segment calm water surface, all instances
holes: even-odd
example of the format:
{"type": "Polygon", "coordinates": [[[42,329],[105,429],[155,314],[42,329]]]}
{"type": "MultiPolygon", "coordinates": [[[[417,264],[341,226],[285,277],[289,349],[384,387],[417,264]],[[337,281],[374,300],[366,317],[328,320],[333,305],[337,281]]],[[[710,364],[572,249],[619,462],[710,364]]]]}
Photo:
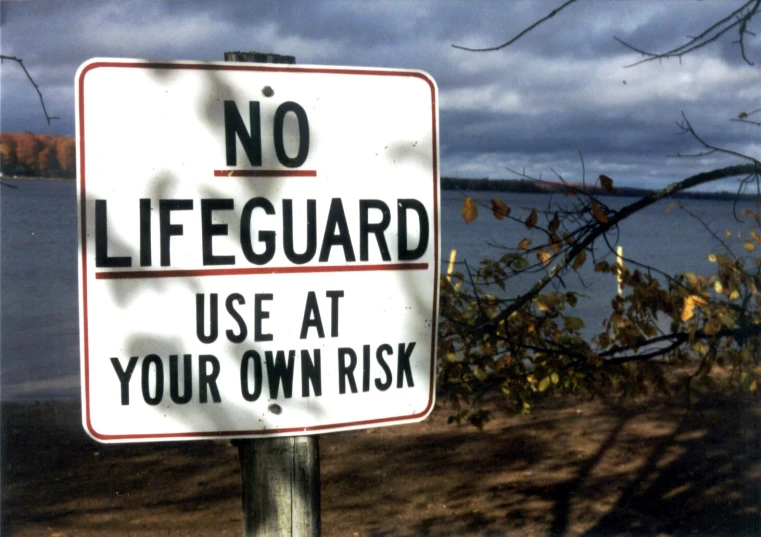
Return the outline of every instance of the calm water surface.
{"type": "MultiPolygon", "coordinates": [[[[79,397],[79,347],[78,324],[76,191],[74,182],[32,181],[6,181],[19,188],[0,187],[0,251],[2,263],[0,274],[0,397],[6,401],[27,401],[57,399],[75,399],[79,397]]],[[[626,223],[617,240],[625,247],[625,255],[672,272],[691,271],[710,275],[713,266],[705,258],[718,249],[717,241],[686,213],[674,209],[668,216],[664,214],[667,203],[660,203],[635,216],[626,223]]],[[[457,249],[458,270],[463,270],[465,261],[475,266],[484,257],[501,255],[494,243],[515,246],[527,233],[525,227],[513,222],[497,221],[484,208],[476,222],[465,224],[460,216],[464,192],[442,192],[442,260],[444,273],[451,249],[457,249]]],[[[584,318],[591,332],[599,325],[600,315],[615,293],[615,282],[609,277],[595,275],[588,266],[582,273],[583,279],[572,276],[565,281],[568,286],[585,294],[587,298],[580,302],[577,314],[584,318]]],[[[744,228],[733,219],[731,202],[689,201],[684,204],[715,230],[744,228]]],[[[544,208],[551,200],[550,196],[496,194],[521,218],[528,217],[531,207],[544,208]]],[[[605,202],[616,209],[635,200],[627,198],[609,198],[605,202]]],[[[476,199],[485,203],[495,194],[489,193],[472,193],[476,199]]],[[[525,289],[515,284],[515,294],[525,289]]]]}

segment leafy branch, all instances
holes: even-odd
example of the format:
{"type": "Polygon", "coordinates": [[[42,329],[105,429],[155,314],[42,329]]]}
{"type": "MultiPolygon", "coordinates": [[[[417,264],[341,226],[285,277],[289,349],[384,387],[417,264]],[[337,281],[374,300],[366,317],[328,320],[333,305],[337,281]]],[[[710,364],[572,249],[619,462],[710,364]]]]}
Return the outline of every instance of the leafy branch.
{"type": "Polygon", "coordinates": [[[485,322],[479,329],[486,331],[494,329],[496,325],[524,306],[543,290],[547,285],[569,266],[578,255],[589,248],[595,240],[615,227],[627,218],[662,199],[703,184],[730,177],[757,175],[761,174],[761,165],[757,161],[752,163],[731,166],[697,174],[670,185],[663,189],[652,193],[607,216],[607,221],[599,223],[577,239],[565,253],[559,262],[555,265],[538,281],[528,291],[517,298],[494,319],[485,322]]]}

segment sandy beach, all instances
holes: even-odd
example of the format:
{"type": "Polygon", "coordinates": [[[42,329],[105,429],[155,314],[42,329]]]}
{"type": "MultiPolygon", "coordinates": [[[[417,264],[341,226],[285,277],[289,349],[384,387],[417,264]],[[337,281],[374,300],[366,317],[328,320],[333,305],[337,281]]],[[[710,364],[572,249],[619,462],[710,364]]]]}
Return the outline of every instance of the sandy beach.
{"type": "MultiPolygon", "coordinates": [[[[495,410],[495,419],[481,432],[470,426],[446,424],[450,409],[440,405],[429,420],[416,424],[321,436],[322,532],[325,536],[600,535],[758,535],[761,531],[761,403],[756,399],[710,398],[688,407],[679,401],[651,397],[623,404],[613,401],[550,401],[527,416],[508,415],[495,410]]],[[[94,443],[81,429],[78,402],[2,406],[2,535],[23,537],[126,536],[142,537],[240,535],[242,522],[239,464],[236,449],[228,440],[110,445],[94,443]]]]}

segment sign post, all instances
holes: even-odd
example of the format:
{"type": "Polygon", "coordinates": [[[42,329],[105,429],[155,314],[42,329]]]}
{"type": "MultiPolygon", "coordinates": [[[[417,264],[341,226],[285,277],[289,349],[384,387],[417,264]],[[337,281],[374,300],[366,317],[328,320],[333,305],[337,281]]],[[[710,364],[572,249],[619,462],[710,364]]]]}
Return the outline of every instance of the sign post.
{"type": "MultiPolygon", "coordinates": [[[[239,439],[234,441],[238,449],[241,469],[243,520],[243,537],[318,537],[321,533],[321,515],[319,435],[308,436],[256,439],[239,439]]],[[[224,61],[237,62],[280,63],[295,64],[295,57],[270,54],[227,52],[224,61]]]]}
{"type": "MultiPolygon", "coordinates": [[[[305,474],[309,459],[317,458],[317,443],[304,451],[302,437],[328,432],[416,422],[428,416],[434,405],[439,268],[438,115],[436,84],[425,72],[404,70],[222,62],[166,62],[143,60],[93,59],[80,66],[76,79],[79,234],[80,327],[83,425],[88,434],[102,443],[206,439],[287,439],[263,444],[284,462],[290,481],[306,484],[294,500],[305,500],[319,490],[319,477],[305,474]],[[282,444],[293,443],[292,456],[283,455],[282,444]]],[[[263,458],[240,451],[246,475],[262,475],[263,458]]],[[[247,502],[266,502],[266,496],[248,494],[247,502]]],[[[267,486],[276,487],[274,476],[267,475],[267,486]]]]}

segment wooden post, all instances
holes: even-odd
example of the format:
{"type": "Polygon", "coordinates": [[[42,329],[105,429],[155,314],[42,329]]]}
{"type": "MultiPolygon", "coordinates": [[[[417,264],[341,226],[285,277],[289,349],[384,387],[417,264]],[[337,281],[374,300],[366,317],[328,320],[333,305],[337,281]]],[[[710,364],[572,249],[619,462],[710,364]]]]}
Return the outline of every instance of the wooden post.
{"type": "Polygon", "coordinates": [[[237,441],[240,459],[243,490],[243,537],[319,537],[321,528],[320,511],[319,454],[318,436],[292,437],[237,441]]]}
{"type": "MultiPolygon", "coordinates": [[[[241,466],[243,513],[243,537],[319,537],[321,532],[320,503],[319,436],[303,436],[299,437],[236,440],[241,466]]],[[[295,64],[295,57],[268,53],[248,52],[225,52],[225,61],[295,64]]]]}
{"type": "Polygon", "coordinates": [[[450,255],[448,267],[447,272],[447,276],[446,276],[448,281],[451,281],[451,276],[453,272],[457,253],[457,249],[452,249],[450,253],[450,255]]]}
{"type": "Polygon", "coordinates": [[[623,247],[619,245],[616,250],[616,261],[617,267],[616,271],[617,275],[617,292],[618,296],[623,297],[623,281],[622,274],[624,266],[623,261],[623,247]]]}

